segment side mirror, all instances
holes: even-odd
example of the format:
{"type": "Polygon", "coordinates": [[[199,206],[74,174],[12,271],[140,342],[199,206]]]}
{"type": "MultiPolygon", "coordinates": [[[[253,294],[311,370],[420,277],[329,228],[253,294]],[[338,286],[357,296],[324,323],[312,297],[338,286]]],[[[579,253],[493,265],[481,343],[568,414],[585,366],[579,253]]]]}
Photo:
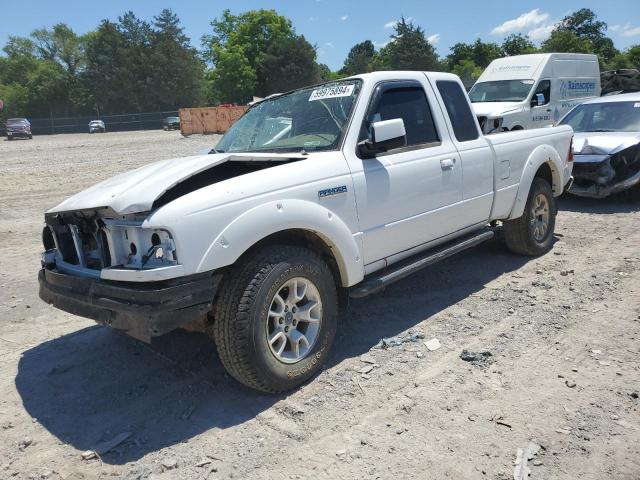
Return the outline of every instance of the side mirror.
{"type": "Polygon", "coordinates": [[[406,145],[406,132],[403,119],[398,118],[389,120],[375,122],[370,125],[370,138],[366,140],[359,142],[358,147],[359,153],[362,158],[372,158],[379,154],[393,149],[402,147],[406,145]]]}
{"type": "Polygon", "coordinates": [[[543,105],[547,102],[546,101],[544,94],[540,93],[536,93],[532,99],[531,102],[531,106],[534,107],[543,105]]]}

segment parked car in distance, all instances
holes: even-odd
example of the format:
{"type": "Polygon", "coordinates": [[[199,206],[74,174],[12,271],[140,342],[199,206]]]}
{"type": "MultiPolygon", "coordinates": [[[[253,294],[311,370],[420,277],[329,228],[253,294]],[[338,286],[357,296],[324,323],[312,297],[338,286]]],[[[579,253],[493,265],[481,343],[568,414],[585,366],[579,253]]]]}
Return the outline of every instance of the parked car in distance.
{"type": "Polygon", "coordinates": [[[512,56],[496,59],[485,70],[471,89],[469,95],[479,122],[484,133],[536,128],[552,125],[560,120],[571,108],[587,99],[600,96],[600,73],[597,55],[588,54],[549,53],[512,56]]]}
{"type": "Polygon", "coordinates": [[[32,139],[31,124],[27,119],[23,118],[12,118],[7,120],[6,125],[6,129],[8,140],[12,140],[15,138],[23,138],[32,139]]]}
{"type": "Polygon", "coordinates": [[[441,72],[376,72],[300,89],[253,105],[226,133],[210,154],[157,162],[120,175],[74,195],[45,213],[40,295],[44,301],[66,311],[87,317],[144,341],[178,328],[201,329],[216,343],[221,361],[231,376],[252,388],[273,393],[297,387],[318,372],[328,357],[334,337],[340,330],[338,302],[342,292],[356,298],[378,294],[388,285],[434,263],[494,237],[500,231],[509,250],[522,255],[542,255],[552,248],[558,197],[571,181],[571,127],[564,126],[483,136],[459,77],[441,72]]]}
{"type": "Polygon", "coordinates": [[[165,117],[162,122],[163,130],[167,131],[172,130],[180,129],[180,118],[178,117],[173,116],[171,117],[165,117]]]}
{"type": "Polygon", "coordinates": [[[573,144],[574,162],[573,174],[575,180],[569,191],[580,196],[600,198],[628,189],[634,198],[640,198],[640,93],[628,93],[602,97],[587,101],[573,109],[561,120],[560,125],[570,125],[575,133],[573,144]]]}
{"type": "Polygon", "coordinates": [[[93,120],[89,122],[89,133],[105,133],[106,129],[104,122],[105,121],[99,120],[93,120]]]}

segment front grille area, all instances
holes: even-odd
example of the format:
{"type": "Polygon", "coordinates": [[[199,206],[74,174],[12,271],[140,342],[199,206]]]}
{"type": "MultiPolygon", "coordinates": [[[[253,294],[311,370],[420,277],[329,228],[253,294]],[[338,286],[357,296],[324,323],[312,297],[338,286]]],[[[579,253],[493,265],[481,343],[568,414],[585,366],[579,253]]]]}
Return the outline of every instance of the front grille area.
{"type": "Polygon", "coordinates": [[[108,239],[103,229],[94,228],[90,230],[90,224],[81,224],[77,225],[71,224],[58,223],[49,226],[54,236],[59,253],[64,262],[74,265],[96,270],[111,266],[111,261],[109,249],[108,239]]]}

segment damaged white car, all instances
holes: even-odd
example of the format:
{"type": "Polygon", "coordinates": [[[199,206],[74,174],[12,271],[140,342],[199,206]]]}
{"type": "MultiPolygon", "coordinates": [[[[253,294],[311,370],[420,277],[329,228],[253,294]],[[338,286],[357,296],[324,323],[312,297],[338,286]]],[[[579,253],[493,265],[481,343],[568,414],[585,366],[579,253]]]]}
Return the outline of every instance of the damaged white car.
{"type": "Polygon", "coordinates": [[[573,194],[586,197],[601,198],[629,189],[634,197],[640,192],[640,93],[629,93],[603,97],[588,101],[574,108],[560,123],[571,126],[574,130],[573,152],[575,160],[573,170],[574,182],[569,191],[573,194]]]}
{"type": "Polygon", "coordinates": [[[420,269],[493,237],[502,222],[505,242],[514,253],[539,256],[552,248],[557,196],[561,195],[571,180],[571,128],[564,126],[483,136],[459,78],[451,74],[424,72],[378,72],[293,91],[258,103],[236,122],[210,154],[158,162],[110,179],[68,199],[45,214],[44,249],[39,277],[41,298],[60,309],[92,319],[146,341],[180,327],[198,327],[213,338],[225,369],[243,384],[267,392],[280,392],[304,383],[322,367],[338,328],[338,302],[342,292],[356,298],[370,295],[420,269]]]}

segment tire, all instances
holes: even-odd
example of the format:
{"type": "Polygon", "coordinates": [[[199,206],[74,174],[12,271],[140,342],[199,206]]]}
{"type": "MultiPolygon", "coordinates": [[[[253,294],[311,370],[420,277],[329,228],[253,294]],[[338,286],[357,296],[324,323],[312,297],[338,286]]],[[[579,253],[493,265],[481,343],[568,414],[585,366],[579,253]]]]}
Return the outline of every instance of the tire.
{"type": "Polygon", "coordinates": [[[329,267],[317,254],[305,248],[290,246],[273,246],[256,253],[238,264],[223,281],[219,296],[214,306],[214,321],[207,331],[215,342],[219,356],[227,372],[239,382],[251,388],[269,393],[278,393],[295,388],[305,382],[319,371],[327,357],[336,333],[338,302],[336,283],[329,267]],[[304,283],[304,297],[287,308],[282,302],[276,302],[276,295],[290,303],[292,298],[287,295],[295,289],[286,285],[296,281],[297,292],[302,292],[304,283]],[[296,320],[291,312],[304,316],[303,310],[308,311],[307,317],[315,316],[319,321],[296,320]],[[298,348],[296,353],[292,341],[283,331],[288,328],[289,335],[296,335],[298,348]],[[307,341],[306,345],[298,339],[301,332],[307,341]],[[314,303],[313,299],[319,299],[319,306],[309,307],[314,303]],[[273,315],[274,310],[281,310],[283,316],[273,315]],[[270,345],[269,339],[278,339],[270,345]],[[281,350],[280,356],[275,350],[281,350]]]}
{"type": "Polygon", "coordinates": [[[8,136],[7,139],[8,141],[12,141],[13,139],[13,137],[12,136],[8,136]]]}
{"type": "Polygon", "coordinates": [[[537,176],[533,181],[528,196],[523,215],[516,219],[504,221],[504,239],[507,246],[514,253],[531,256],[537,256],[548,252],[552,247],[556,213],[557,213],[556,202],[551,187],[547,181],[537,176]],[[546,210],[536,203],[540,197],[546,204],[546,210]],[[541,212],[537,218],[534,214],[534,210],[541,212]],[[545,224],[544,220],[546,211],[547,215],[545,224]],[[546,225],[546,228],[542,229],[542,224],[546,225]]]}
{"type": "Polygon", "coordinates": [[[33,135],[31,133],[29,136],[29,139],[33,139],[33,135]]]}

